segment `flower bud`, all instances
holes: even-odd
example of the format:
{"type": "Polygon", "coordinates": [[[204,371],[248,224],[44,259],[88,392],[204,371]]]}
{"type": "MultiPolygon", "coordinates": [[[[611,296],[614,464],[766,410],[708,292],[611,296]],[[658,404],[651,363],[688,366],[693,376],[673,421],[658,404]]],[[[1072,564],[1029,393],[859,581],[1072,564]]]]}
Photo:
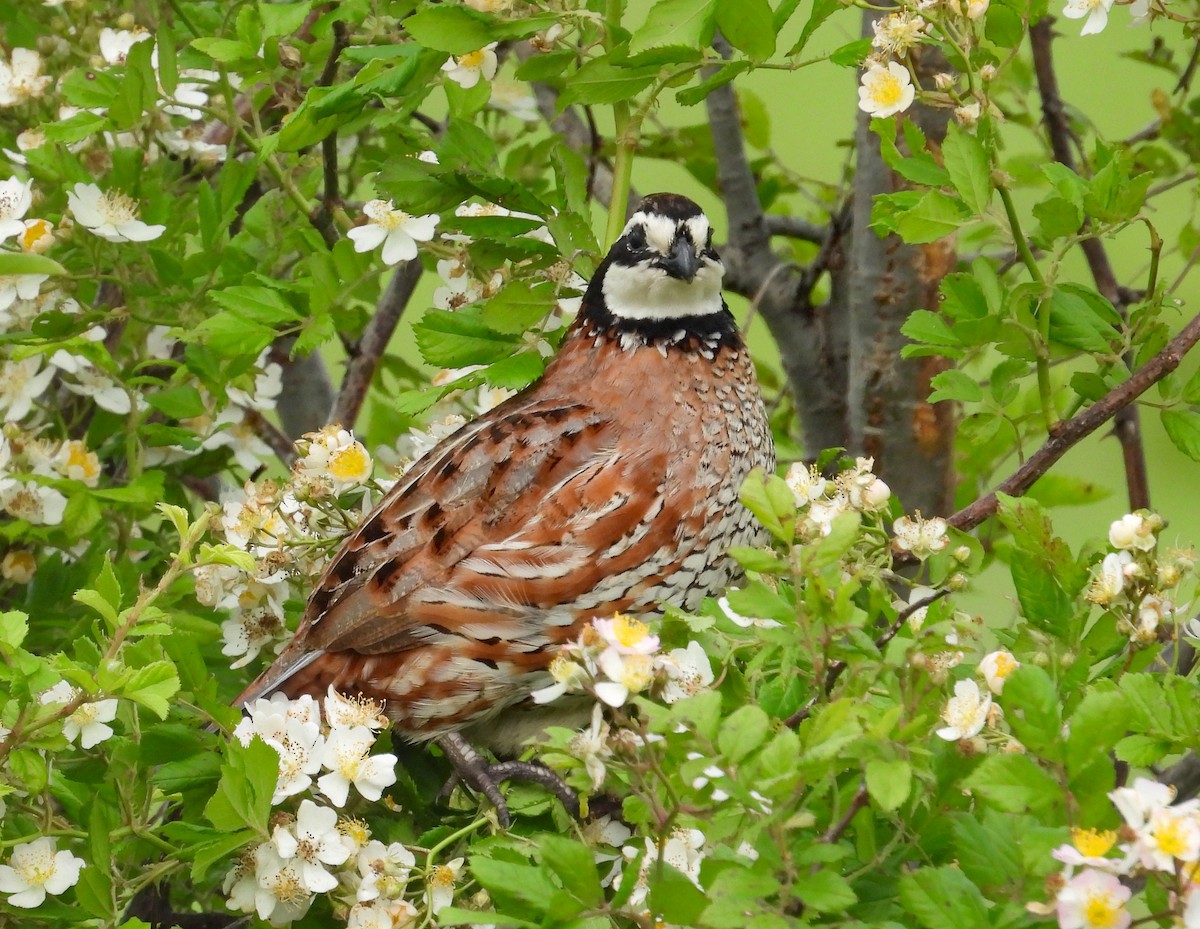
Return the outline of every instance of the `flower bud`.
{"type": "Polygon", "coordinates": [[[278,54],[281,66],[290,70],[300,70],[303,66],[303,59],[301,54],[297,48],[289,44],[281,43],[278,47],[278,54]]]}
{"type": "Polygon", "coordinates": [[[957,82],[957,76],[951,73],[941,72],[935,75],[934,80],[935,86],[938,90],[947,91],[953,88],[957,82]]]}
{"type": "Polygon", "coordinates": [[[984,64],[980,70],[980,76],[983,81],[990,81],[995,78],[997,71],[996,67],[992,64],[984,64]]]}
{"type": "Polygon", "coordinates": [[[969,546],[963,545],[955,548],[952,554],[953,559],[961,564],[965,564],[969,562],[971,555],[971,551],[969,546]]]}

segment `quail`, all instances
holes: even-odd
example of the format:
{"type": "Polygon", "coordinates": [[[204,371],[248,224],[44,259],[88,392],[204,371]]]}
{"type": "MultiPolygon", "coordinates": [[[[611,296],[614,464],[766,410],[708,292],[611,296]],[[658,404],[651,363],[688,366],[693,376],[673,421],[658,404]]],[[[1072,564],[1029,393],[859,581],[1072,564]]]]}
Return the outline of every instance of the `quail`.
{"type": "Polygon", "coordinates": [[[578,709],[531,706],[530,692],[551,682],[548,664],[594,618],[620,612],[647,615],[666,604],[690,610],[739,576],[729,548],[762,543],[765,533],[739,500],[740,485],[753,468],[774,469],[773,441],[751,359],[721,292],[723,269],[706,215],[687,197],[663,192],[644,198],[588,284],[578,315],[540,380],[448,437],[414,465],[342,544],[317,583],[297,632],[285,650],[238,699],[238,705],[272,694],[324,696],[328,688],[381,701],[399,737],[414,743],[437,742],[464,782],[491,799],[503,824],[509,816],[497,783],[514,777],[541,782],[571,803],[573,796],[546,768],[523,762],[486,763],[475,744],[511,754],[539,730],[578,709]]]}

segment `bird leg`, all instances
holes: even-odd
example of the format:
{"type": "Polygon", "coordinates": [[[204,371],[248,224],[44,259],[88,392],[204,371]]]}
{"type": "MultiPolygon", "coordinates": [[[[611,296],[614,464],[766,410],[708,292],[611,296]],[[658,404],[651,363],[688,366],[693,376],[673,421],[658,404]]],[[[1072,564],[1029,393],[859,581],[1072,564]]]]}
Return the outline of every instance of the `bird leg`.
{"type": "Polygon", "coordinates": [[[500,783],[507,780],[519,780],[539,784],[560,799],[569,814],[576,818],[580,816],[579,796],[555,773],[542,765],[533,762],[511,761],[490,763],[457,731],[438,738],[437,743],[454,766],[456,772],[439,793],[439,799],[445,799],[459,780],[484,795],[495,807],[500,825],[507,829],[511,824],[511,815],[499,788],[500,783]]]}

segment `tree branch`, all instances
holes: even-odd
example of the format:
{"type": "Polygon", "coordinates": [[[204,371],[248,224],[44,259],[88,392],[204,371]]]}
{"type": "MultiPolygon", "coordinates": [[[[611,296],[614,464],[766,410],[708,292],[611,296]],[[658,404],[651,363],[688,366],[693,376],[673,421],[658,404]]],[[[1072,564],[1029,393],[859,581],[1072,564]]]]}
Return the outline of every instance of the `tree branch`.
{"type": "MultiPolygon", "coordinates": [[[[1052,51],[1054,17],[1046,16],[1030,29],[1030,37],[1035,73],[1042,102],[1043,118],[1055,160],[1074,171],[1078,171],[1070,144],[1071,133],[1053,64],[1052,51]]],[[[1150,508],[1149,482],[1138,407],[1130,405],[1119,412],[1114,422],[1114,432],[1121,446],[1130,510],[1150,508]]],[[[1097,238],[1086,238],[1080,244],[1097,289],[1118,311],[1124,320],[1127,315],[1127,293],[1120,287],[1103,243],[1097,238]]],[[[1132,368],[1133,357],[1127,353],[1125,360],[1127,367],[1132,368]]]]}
{"type": "MultiPolygon", "coordinates": [[[[324,194],[321,205],[313,219],[313,223],[329,248],[333,247],[339,238],[334,219],[334,210],[341,205],[337,144],[337,133],[335,127],[321,142],[323,170],[324,194]]],[[[316,82],[316,86],[330,86],[336,77],[340,55],[350,42],[350,34],[344,20],[335,20],[332,27],[333,41],[323,71],[316,82]]]]}
{"type": "MultiPolygon", "coordinates": [[[[961,530],[970,530],[995,513],[998,505],[997,492],[1020,497],[1070,449],[1132,403],[1143,393],[1178,367],[1182,359],[1200,340],[1200,314],[1198,314],[1158,353],[1124,382],[1088,408],[1060,424],[1060,428],[1016,471],[993,491],[952,515],[947,522],[961,530]]],[[[912,560],[896,557],[895,565],[912,560]]]]}
{"type": "Polygon", "coordinates": [[[788,237],[819,244],[825,242],[829,233],[829,227],[816,224],[799,217],[774,214],[765,214],[764,221],[769,235],[788,237]]]}
{"type": "Polygon", "coordinates": [[[361,337],[353,346],[339,393],[329,417],[329,422],[339,424],[346,429],[353,428],[380,361],[423,271],[420,261],[415,259],[398,266],[382,296],[374,315],[365,328],[361,337]]]}

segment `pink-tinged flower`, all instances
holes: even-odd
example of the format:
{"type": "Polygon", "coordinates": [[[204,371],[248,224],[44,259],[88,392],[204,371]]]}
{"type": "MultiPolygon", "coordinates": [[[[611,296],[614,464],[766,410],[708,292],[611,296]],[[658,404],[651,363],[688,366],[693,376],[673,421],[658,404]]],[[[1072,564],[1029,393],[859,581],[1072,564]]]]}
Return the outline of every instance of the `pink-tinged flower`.
{"type": "Polygon", "coordinates": [[[657,636],[650,634],[649,628],[642,622],[625,614],[617,613],[610,619],[593,619],[593,626],[605,644],[623,655],[651,654],[659,648],[659,640],[657,636]]]}
{"type": "Polygon", "coordinates": [[[1086,870],[1069,880],[1058,895],[1056,908],[1060,929],[1126,929],[1131,921],[1131,916],[1124,906],[1131,896],[1131,891],[1113,875],[1097,870],[1086,870]]]}
{"type": "Polygon", "coordinates": [[[1106,857],[1116,844],[1118,834],[1114,831],[1101,831],[1093,829],[1072,829],[1071,834],[1072,842],[1058,847],[1052,851],[1052,857],[1065,864],[1070,868],[1083,867],[1097,868],[1114,873],[1121,874],[1126,873],[1133,862],[1129,855],[1122,858],[1110,858],[1106,857]]]}

